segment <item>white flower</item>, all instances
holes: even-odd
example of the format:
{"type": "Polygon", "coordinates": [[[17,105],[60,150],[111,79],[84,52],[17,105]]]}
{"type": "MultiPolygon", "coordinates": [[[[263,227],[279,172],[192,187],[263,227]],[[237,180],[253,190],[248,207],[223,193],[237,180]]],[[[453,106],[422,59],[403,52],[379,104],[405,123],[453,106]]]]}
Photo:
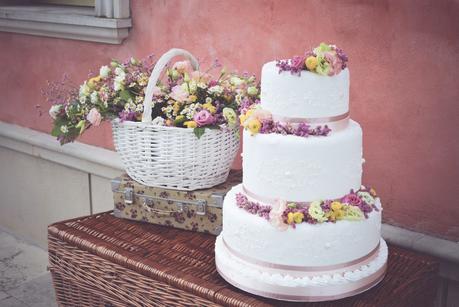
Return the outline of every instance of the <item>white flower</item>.
{"type": "Polygon", "coordinates": [[[230,80],[231,84],[236,85],[234,86],[238,86],[242,84],[243,82],[243,80],[239,78],[234,76],[234,78],[233,76],[230,80]]]}
{"type": "Polygon", "coordinates": [[[90,94],[90,90],[89,86],[88,86],[86,81],[80,86],[79,93],[79,97],[82,98],[80,97],[85,97],[89,95],[90,94]]]}
{"type": "Polygon", "coordinates": [[[115,74],[118,76],[123,76],[123,78],[124,80],[125,72],[121,67],[117,67],[115,70],[115,74]]]}
{"type": "Polygon", "coordinates": [[[248,95],[253,96],[257,95],[258,93],[258,89],[254,86],[252,86],[248,88],[247,91],[248,95]]]}
{"type": "Polygon", "coordinates": [[[91,93],[90,97],[91,103],[95,104],[97,103],[99,99],[98,95],[99,94],[95,91],[91,93]]]}
{"type": "Polygon", "coordinates": [[[139,113],[142,112],[143,112],[143,105],[142,104],[138,104],[135,109],[135,111],[139,113]]]}
{"type": "Polygon", "coordinates": [[[208,89],[209,93],[216,94],[221,94],[223,91],[223,87],[218,85],[214,85],[216,86],[213,86],[208,89]]]}
{"type": "Polygon", "coordinates": [[[362,191],[357,193],[358,196],[369,205],[374,205],[376,201],[375,200],[371,195],[371,194],[367,192],[362,192],[362,191]]]}
{"type": "Polygon", "coordinates": [[[100,77],[104,79],[108,77],[111,71],[109,67],[107,66],[103,66],[100,68],[99,75],[102,76],[100,77]]]}
{"type": "Polygon", "coordinates": [[[85,104],[86,102],[86,96],[80,96],[79,98],[79,102],[82,104],[85,104]]]}
{"type": "Polygon", "coordinates": [[[161,117],[160,116],[156,117],[154,120],[153,118],[152,125],[163,126],[165,125],[165,120],[161,117]]]}
{"type": "Polygon", "coordinates": [[[117,91],[124,89],[124,80],[125,76],[118,75],[120,76],[115,77],[114,82],[114,90],[117,91]]]}
{"type": "Polygon", "coordinates": [[[57,116],[62,108],[62,105],[61,104],[57,104],[52,106],[51,107],[49,110],[49,114],[52,119],[56,119],[57,116]]]}
{"type": "Polygon", "coordinates": [[[66,133],[68,132],[68,129],[66,125],[62,125],[60,128],[60,131],[65,134],[66,133]]]}

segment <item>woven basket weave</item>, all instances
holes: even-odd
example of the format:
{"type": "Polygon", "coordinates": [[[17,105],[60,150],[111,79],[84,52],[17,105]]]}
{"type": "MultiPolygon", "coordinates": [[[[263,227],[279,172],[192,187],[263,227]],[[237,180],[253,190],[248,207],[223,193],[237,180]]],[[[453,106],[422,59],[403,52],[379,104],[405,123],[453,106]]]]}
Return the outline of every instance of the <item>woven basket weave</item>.
{"type": "Polygon", "coordinates": [[[428,307],[432,306],[437,286],[438,263],[433,258],[405,250],[392,245],[389,250],[388,268],[386,276],[380,284],[362,294],[337,301],[314,303],[289,303],[258,297],[242,291],[226,283],[217,272],[214,263],[214,250],[215,236],[115,218],[110,214],[105,213],[57,223],[48,228],[49,265],[52,275],[57,299],[60,306],[217,306],[249,307],[298,306],[336,307],[341,306],[428,307]]]}
{"type": "Polygon", "coordinates": [[[118,119],[112,121],[113,135],[116,149],[120,155],[127,173],[135,180],[147,186],[163,187],[171,189],[192,190],[212,187],[225,181],[239,147],[239,137],[235,132],[229,129],[206,129],[205,133],[198,139],[194,134],[192,129],[153,125],[151,116],[152,108],[153,90],[163,70],[171,59],[176,56],[182,56],[189,59],[194,69],[198,69],[198,61],[188,52],[181,49],[171,49],[162,56],[156,64],[149,79],[145,95],[142,122],[122,121],[118,119]]]}

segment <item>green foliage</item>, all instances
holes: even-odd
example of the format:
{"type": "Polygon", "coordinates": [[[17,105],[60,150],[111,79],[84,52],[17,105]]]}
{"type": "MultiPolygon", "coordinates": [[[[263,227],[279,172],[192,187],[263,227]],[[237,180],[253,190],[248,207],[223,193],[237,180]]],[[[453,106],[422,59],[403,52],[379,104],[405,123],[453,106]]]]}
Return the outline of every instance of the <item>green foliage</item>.
{"type": "Polygon", "coordinates": [[[197,138],[200,139],[201,137],[205,132],[205,128],[203,127],[197,127],[193,129],[193,131],[197,138]]]}

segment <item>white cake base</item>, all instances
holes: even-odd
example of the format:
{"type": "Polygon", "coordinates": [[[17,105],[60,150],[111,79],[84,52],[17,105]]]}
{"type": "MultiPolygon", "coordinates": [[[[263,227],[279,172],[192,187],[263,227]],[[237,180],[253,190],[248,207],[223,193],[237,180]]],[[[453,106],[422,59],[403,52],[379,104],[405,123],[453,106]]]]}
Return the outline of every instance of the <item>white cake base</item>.
{"type": "Polygon", "coordinates": [[[300,268],[261,262],[239,253],[226,244],[221,234],[216,240],[215,255],[217,270],[225,280],[236,287],[253,294],[278,300],[311,302],[337,300],[363,292],[371,288],[380,282],[385,275],[388,252],[387,246],[383,238],[375,250],[367,256],[339,267],[337,266],[300,268]]]}

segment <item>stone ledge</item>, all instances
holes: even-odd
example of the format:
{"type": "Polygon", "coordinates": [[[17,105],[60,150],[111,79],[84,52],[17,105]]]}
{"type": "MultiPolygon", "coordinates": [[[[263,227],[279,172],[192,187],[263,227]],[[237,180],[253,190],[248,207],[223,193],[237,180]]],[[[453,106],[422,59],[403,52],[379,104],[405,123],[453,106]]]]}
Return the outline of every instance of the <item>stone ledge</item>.
{"type": "Polygon", "coordinates": [[[52,37],[90,41],[107,43],[112,44],[120,44],[128,35],[129,29],[132,25],[131,18],[103,18],[94,16],[94,8],[63,7],[61,6],[0,6],[0,31],[52,37]]]}

